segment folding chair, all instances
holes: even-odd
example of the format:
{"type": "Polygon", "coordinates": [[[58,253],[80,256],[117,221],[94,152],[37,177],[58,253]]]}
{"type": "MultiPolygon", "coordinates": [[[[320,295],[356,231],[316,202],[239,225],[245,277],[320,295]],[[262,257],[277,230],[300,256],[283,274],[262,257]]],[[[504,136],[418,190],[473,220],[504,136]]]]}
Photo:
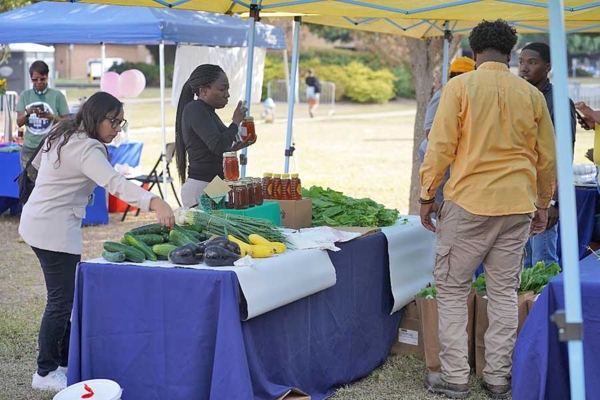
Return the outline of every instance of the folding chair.
{"type": "MultiPolygon", "coordinates": [[[[140,182],[142,186],[145,185],[149,185],[148,190],[150,192],[155,185],[157,187],[161,198],[164,199],[163,192],[161,186],[163,182],[162,161],[162,154],[158,159],[149,175],[142,175],[135,177],[129,179],[140,182]],[[160,174],[157,172],[160,170],[160,174]]],[[[181,203],[179,199],[174,185],[174,181],[171,176],[169,167],[174,156],[176,147],[175,148],[175,143],[168,143],[166,146],[166,177],[164,177],[164,182],[170,183],[172,189],[176,200],[181,208],[181,203]]],[[[122,217],[121,221],[124,221],[131,207],[132,206],[128,205],[122,217]]],[[[138,216],[140,212],[139,207],[135,215],[138,216]]]]}

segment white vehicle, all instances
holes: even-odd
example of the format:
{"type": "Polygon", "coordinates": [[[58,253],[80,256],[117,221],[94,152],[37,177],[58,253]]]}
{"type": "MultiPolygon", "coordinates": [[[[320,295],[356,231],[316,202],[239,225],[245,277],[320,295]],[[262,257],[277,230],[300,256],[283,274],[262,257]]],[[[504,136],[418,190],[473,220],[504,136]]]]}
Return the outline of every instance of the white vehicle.
{"type": "Polygon", "coordinates": [[[113,65],[120,65],[126,61],[122,58],[105,58],[104,63],[104,68],[102,68],[102,63],[101,59],[87,59],[87,75],[89,80],[100,79],[103,73],[108,71],[113,65]]]}

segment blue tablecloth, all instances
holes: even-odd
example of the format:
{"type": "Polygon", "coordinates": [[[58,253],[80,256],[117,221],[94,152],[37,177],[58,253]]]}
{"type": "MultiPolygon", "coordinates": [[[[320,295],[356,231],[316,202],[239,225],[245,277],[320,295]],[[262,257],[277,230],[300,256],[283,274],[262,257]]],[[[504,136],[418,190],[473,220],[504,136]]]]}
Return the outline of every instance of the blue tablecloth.
{"type": "MultiPolygon", "coordinates": [[[[117,147],[113,146],[107,146],[110,162],[112,166],[119,164],[127,164],[134,168],[139,165],[144,142],[126,142],[117,147]]],[[[97,187],[94,191],[95,199],[93,205],[86,208],[86,217],[82,223],[83,225],[96,224],[108,224],[109,220],[107,200],[107,194],[105,189],[101,187],[97,187]]]]}
{"type": "Polygon", "coordinates": [[[337,283],[333,287],[242,323],[238,307],[239,289],[236,275],[229,271],[147,268],[137,266],[81,264],[78,271],[71,336],[69,383],[96,378],[108,378],[116,381],[124,388],[123,399],[178,399],[193,400],[273,399],[296,387],[310,394],[314,400],[327,398],[339,386],[364,376],[386,359],[396,334],[400,313],[389,316],[393,301],[390,289],[386,238],[382,233],[341,245],[342,252],[329,253],[337,272],[337,283]]]}
{"type": "MultiPolygon", "coordinates": [[[[551,315],[558,309],[564,309],[564,297],[563,278],[562,274],[553,279],[534,305],[523,327],[517,340],[514,356],[512,381],[513,399],[524,400],[570,400],[570,393],[567,344],[558,341],[557,327],[550,321],[551,315]]],[[[587,399],[600,399],[600,343],[598,342],[600,334],[600,263],[596,255],[593,254],[580,261],[580,271],[583,316],[584,322],[584,346],[586,393],[587,399]]]]}
{"type": "MultiPolygon", "coordinates": [[[[592,188],[576,187],[576,194],[577,218],[578,233],[579,255],[580,260],[584,258],[587,252],[587,248],[592,238],[594,222],[594,217],[596,213],[596,204],[597,200],[600,196],[596,188],[592,188]]],[[[557,251],[559,259],[561,258],[560,225],[557,251]]]]}
{"type": "Polygon", "coordinates": [[[0,214],[10,208],[11,210],[11,214],[20,213],[20,202],[18,199],[18,184],[13,180],[21,173],[20,158],[20,152],[13,152],[11,153],[0,153],[0,214]]]}

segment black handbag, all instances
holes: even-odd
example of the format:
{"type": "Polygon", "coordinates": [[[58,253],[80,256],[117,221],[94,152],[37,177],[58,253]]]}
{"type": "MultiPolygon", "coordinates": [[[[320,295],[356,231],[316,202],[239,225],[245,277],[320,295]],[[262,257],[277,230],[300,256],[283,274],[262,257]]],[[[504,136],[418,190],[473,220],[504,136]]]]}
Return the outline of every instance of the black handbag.
{"type": "Polygon", "coordinates": [[[14,182],[17,182],[19,187],[19,199],[23,205],[27,202],[35,186],[35,182],[30,179],[27,172],[33,161],[41,149],[45,141],[42,141],[32,156],[28,161],[24,169],[14,180],[14,182]]]}

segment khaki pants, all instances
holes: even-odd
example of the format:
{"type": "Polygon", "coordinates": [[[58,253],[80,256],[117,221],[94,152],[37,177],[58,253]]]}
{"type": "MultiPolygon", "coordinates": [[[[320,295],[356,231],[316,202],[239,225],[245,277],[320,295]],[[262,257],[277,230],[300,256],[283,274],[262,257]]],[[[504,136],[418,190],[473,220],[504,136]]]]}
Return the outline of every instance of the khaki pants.
{"type": "Polygon", "coordinates": [[[467,300],[473,275],[480,264],[484,263],[487,287],[489,327],[485,335],[486,350],[485,355],[486,365],[483,371],[485,381],[493,385],[501,385],[510,383],[513,351],[516,339],[518,322],[517,295],[523,263],[524,248],[533,214],[522,214],[503,216],[481,216],[470,213],[451,201],[445,201],[438,214],[436,233],[436,256],[434,274],[437,292],[439,319],[440,362],[444,378],[448,383],[467,384],[470,370],[468,362],[467,328],[467,300]]]}

